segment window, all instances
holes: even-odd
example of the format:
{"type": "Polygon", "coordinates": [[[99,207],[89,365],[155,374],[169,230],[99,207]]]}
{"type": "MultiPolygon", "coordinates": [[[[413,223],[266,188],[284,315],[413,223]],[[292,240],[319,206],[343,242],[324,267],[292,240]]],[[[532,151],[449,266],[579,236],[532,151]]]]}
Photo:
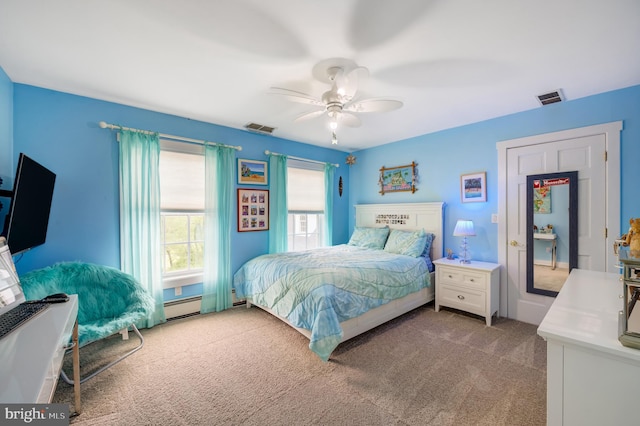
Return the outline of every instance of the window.
{"type": "Polygon", "coordinates": [[[200,213],[179,213],[163,212],[161,215],[161,221],[163,252],[163,274],[182,273],[192,271],[199,271],[203,269],[204,241],[204,214],[200,213]]]}
{"type": "Polygon", "coordinates": [[[288,233],[288,251],[299,251],[322,246],[324,241],[323,228],[325,195],[324,182],[324,166],[320,164],[305,162],[289,159],[287,173],[288,233]]]}
{"type": "Polygon", "coordinates": [[[163,280],[165,288],[178,287],[202,282],[204,255],[204,199],[205,165],[202,147],[162,140],[160,158],[161,214],[161,232],[163,280]]]}
{"type": "Polygon", "coordinates": [[[322,226],[323,214],[303,213],[293,213],[289,210],[288,219],[288,245],[289,251],[299,251],[322,246],[322,226]]]}

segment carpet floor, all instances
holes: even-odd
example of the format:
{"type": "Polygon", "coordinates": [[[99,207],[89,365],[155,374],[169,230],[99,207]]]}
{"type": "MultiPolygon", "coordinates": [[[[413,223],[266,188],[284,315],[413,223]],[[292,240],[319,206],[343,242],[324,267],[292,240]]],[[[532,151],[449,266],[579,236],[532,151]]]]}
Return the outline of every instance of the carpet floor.
{"type": "MultiPolygon", "coordinates": [[[[179,319],[142,331],[146,344],[140,351],[82,385],[82,413],[70,421],[75,425],[451,425],[546,425],[546,342],[536,334],[536,326],[504,318],[494,319],[494,325],[488,328],[482,318],[447,309],[435,312],[431,303],[340,345],[327,363],[323,362],[308,349],[308,340],[286,324],[257,308],[238,307],[222,312],[179,319]]],[[[85,374],[133,345],[136,339],[124,341],[117,335],[81,349],[81,371],[85,374]]],[[[68,403],[73,412],[73,388],[60,381],[53,402],[68,403]]],[[[65,357],[65,370],[70,373],[71,357],[65,357]]]]}

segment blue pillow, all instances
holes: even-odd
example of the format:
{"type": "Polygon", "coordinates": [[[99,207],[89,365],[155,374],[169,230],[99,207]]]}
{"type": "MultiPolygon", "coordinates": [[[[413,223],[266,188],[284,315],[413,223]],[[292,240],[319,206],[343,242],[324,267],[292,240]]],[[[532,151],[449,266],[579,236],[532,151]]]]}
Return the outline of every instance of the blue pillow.
{"type": "Polygon", "coordinates": [[[430,233],[426,233],[426,241],[423,253],[421,255],[422,259],[423,257],[427,265],[430,272],[433,272],[435,269],[430,256],[431,248],[433,240],[435,237],[435,235],[430,233]]]}
{"type": "Polygon", "coordinates": [[[394,229],[390,233],[384,249],[386,252],[411,256],[414,257],[420,257],[424,251],[427,238],[427,234],[423,230],[415,231],[405,231],[394,229]]]}
{"type": "Polygon", "coordinates": [[[435,237],[435,235],[431,233],[425,233],[426,237],[425,245],[424,250],[421,256],[426,257],[430,257],[430,255],[432,243],[435,237]]]}
{"type": "Polygon", "coordinates": [[[389,234],[389,229],[386,225],[385,227],[356,227],[347,245],[365,247],[363,248],[381,249],[385,248],[385,243],[389,234]]]}

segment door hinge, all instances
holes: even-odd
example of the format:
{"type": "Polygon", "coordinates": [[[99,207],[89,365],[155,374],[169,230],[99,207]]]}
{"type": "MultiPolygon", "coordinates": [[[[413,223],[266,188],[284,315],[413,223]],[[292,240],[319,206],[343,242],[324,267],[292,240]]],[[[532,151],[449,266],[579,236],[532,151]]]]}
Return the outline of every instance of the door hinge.
{"type": "Polygon", "coordinates": [[[608,153],[606,150],[604,153],[604,161],[607,162],[608,158],[608,153]]]}
{"type": "Polygon", "coordinates": [[[604,237],[607,238],[608,238],[608,230],[606,227],[604,230],[604,237]]]}

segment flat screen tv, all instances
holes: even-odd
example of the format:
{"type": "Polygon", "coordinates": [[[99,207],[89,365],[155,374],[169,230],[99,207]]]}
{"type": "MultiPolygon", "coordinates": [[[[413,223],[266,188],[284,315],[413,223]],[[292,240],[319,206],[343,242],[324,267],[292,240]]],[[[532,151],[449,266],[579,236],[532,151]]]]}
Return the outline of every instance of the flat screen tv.
{"type": "Polygon", "coordinates": [[[6,218],[3,234],[6,238],[9,249],[13,255],[23,252],[44,243],[46,238],[56,175],[43,166],[21,152],[18,162],[9,212],[6,218]]]}

